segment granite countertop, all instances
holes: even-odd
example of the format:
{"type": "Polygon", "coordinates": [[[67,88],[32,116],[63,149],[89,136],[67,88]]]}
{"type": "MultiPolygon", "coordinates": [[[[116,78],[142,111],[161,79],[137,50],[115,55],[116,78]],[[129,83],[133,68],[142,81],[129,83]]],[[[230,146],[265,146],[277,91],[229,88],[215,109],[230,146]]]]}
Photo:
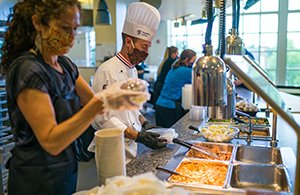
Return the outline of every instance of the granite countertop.
{"type": "MultiPolygon", "coordinates": [[[[132,176],[142,174],[148,172],[152,172],[156,175],[158,172],[156,169],[157,166],[164,166],[172,157],[181,146],[177,144],[168,144],[165,148],[154,150],[147,148],[140,154],[126,165],[127,176],[132,176]]],[[[197,140],[201,137],[193,135],[194,131],[187,128],[191,125],[197,127],[204,121],[193,121],[189,119],[190,115],[189,112],[184,116],[172,126],[178,134],[178,139],[185,140],[197,140]]]]}

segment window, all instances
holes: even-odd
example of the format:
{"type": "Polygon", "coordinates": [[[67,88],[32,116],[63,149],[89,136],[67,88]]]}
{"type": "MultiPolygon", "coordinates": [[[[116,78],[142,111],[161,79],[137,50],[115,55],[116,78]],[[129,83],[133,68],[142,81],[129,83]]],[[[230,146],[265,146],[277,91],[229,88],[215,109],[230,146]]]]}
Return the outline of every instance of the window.
{"type": "MultiPolygon", "coordinates": [[[[300,17],[300,0],[261,0],[247,10],[243,10],[246,0],[241,0],[241,6],[239,24],[239,35],[243,40],[246,49],[252,53],[260,66],[266,70],[275,84],[293,86],[300,86],[300,25],[297,25],[300,17]]],[[[187,48],[195,50],[199,57],[203,56],[202,51],[203,50],[202,46],[205,42],[205,36],[207,23],[203,24],[191,25],[191,22],[187,22],[187,26],[174,27],[174,21],[169,21],[169,45],[176,45],[182,52],[182,49],[187,48]]],[[[218,25],[219,18],[216,17],[213,24],[212,43],[214,49],[218,49],[219,33],[219,23],[218,25]]],[[[232,27],[232,8],[226,8],[226,37],[229,31],[232,27]]]]}
{"type": "MultiPolygon", "coordinates": [[[[285,84],[289,86],[300,86],[300,25],[296,25],[300,22],[298,22],[300,15],[300,11],[296,12],[289,10],[287,18],[288,18],[287,29],[287,42],[286,63],[286,80],[285,84]]],[[[294,3],[295,7],[291,6],[295,9],[297,6],[296,2],[291,1],[293,6],[294,3]]],[[[299,8],[300,3],[298,3],[298,7],[300,10],[300,6],[299,8]]],[[[289,9],[292,8],[289,5],[289,9]]]]}

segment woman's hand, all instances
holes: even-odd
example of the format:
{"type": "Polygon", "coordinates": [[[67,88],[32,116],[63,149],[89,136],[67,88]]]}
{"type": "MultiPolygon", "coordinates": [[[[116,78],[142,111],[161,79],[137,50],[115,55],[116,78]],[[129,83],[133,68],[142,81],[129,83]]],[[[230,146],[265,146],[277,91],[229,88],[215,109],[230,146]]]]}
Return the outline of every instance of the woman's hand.
{"type": "Polygon", "coordinates": [[[132,110],[139,109],[141,105],[132,100],[133,98],[138,99],[144,99],[146,100],[149,95],[147,92],[140,92],[128,90],[121,89],[121,88],[127,81],[126,80],[113,84],[106,89],[101,92],[95,94],[94,97],[103,102],[104,109],[119,110],[132,110]]]}

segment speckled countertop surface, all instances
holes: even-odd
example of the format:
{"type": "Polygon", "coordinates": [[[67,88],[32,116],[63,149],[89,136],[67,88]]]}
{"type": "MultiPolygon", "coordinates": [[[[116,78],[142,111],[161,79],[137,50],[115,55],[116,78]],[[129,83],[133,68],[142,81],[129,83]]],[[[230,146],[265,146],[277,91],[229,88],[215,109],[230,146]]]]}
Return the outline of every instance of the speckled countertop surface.
{"type": "MultiPolygon", "coordinates": [[[[148,172],[152,172],[155,174],[159,173],[156,169],[157,166],[164,166],[172,157],[181,146],[177,144],[168,144],[167,147],[158,150],[154,150],[147,148],[140,154],[126,165],[127,176],[132,176],[142,174],[148,172]]],[[[188,113],[172,126],[178,134],[178,139],[185,140],[197,140],[202,137],[193,135],[194,131],[187,128],[191,125],[197,127],[204,121],[193,121],[189,119],[190,115],[188,111],[188,113]]]]}

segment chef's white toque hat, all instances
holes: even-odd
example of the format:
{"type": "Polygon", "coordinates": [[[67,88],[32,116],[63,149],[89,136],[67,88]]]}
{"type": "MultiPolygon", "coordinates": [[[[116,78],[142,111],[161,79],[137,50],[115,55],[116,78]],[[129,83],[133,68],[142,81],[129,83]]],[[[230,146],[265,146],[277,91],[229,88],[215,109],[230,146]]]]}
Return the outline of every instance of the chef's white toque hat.
{"type": "Polygon", "coordinates": [[[149,4],[144,2],[134,2],[129,5],[127,10],[126,17],[123,28],[122,32],[128,35],[141,39],[152,42],[152,40],[153,40],[159,25],[160,21],[160,14],[158,10],[156,8],[149,4]]]}

